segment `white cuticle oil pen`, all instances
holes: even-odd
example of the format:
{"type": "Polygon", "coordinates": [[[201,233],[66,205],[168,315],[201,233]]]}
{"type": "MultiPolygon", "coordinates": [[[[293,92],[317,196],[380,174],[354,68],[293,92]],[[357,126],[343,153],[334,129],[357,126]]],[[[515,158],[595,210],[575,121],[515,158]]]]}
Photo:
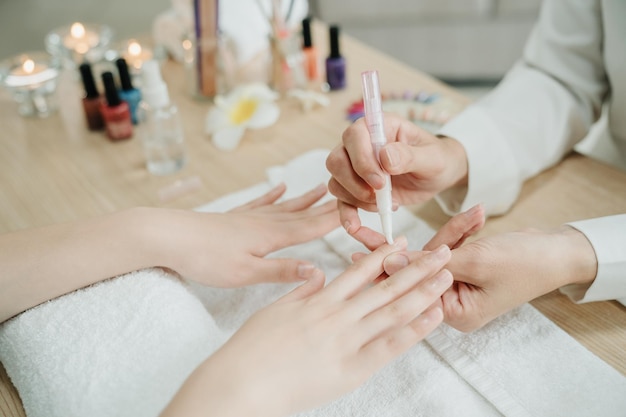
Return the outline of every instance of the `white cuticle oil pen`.
{"type": "MultiPolygon", "coordinates": [[[[374,154],[378,162],[380,163],[379,151],[387,142],[384,130],[382,106],[378,75],[377,71],[364,71],[362,75],[363,95],[365,115],[365,119],[369,133],[374,154]]],[[[393,244],[392,227],[392,206],[391,183],[390,175],[383,170],[384,174],[385,184],[383,188],[375,191],[377,208],[381,219],[383,233],[388,244],[393,244]]]]}

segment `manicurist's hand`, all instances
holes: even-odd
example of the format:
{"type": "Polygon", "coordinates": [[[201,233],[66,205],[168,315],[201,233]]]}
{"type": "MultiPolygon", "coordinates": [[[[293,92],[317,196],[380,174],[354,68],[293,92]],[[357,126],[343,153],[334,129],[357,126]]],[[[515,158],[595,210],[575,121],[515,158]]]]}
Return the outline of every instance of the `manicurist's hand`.
{"type": "Polygon", "coordinates": [[[440,192],[453,186],[466,184],[468,171],[465,151],[462,145],[453,139],[436,137],[407,120],[387,113],[384,119],[388,144],[380,152],[380,165],[375,159],[364,119],[359,119],[344,131],[341,144],[330,153],[326,165],[332,176],[329,185],[330,192],[337,197],[342,225],[350,234],[370,248],[375,247],[380,241],[370,228],[361,227],[357,207],[371,212],[376,210],[374,190],[384,187],[383,169],[392,176],[392,198],[397,205],[414,204],[427,201],[440,192]]]}
{"type": "MultiPolygon", "coordinates": [[[[533,229],[500,234],[479,239],[453,250],[451,260],[446,267],[452,272],[455,280],[453,285],[442,297],[442,304],[446,323],[462,331],[471,331],[481,327],[498,316],[522,304],[563,286],[570,284],[590,284],[596,276],[597,262],[593,248],[583,234],[567,225],[556,230],[546,231],[533,229]]],[[[422,254],[413,252],[407,255],[412,259],[418,259],[422,254]]],[[[399,267],[392,263],[385,270],[396,271],[399,267]]]]}
{"type": "Polygon", "coordinates": [[[156,239],[167,242],[161,256],[162,264],[187,278],[207,285],[219,287],[236,287],[264,282],[292,282],[309,278],[314,271],[314,266],[305,261],[293,259],[264,258],[271,252],[320,237],[340,225],[335,200],[318,206],[312,206],[328,192],[323,184],[297,198],[279,203],[275,203],[285,191],[285,185],[280,185],[258,199],[225,213],[203,213],[188,211],[173,211],[159,214],[163,217],[162,228],[155,231],[156,239]]]}
{"type": "Polygon", "coordinates": [[[285,416],[323,404],[356,388],[375,372],[429,334],[441,321],[443,316],[440,307],[430,307],[452,283],[452,275],[442,268],[450,259],[450,250],[445,246],[424,254],[420,259],[377,284],[371,284],[383,274],[382,260],[392,252],[406,249],[406,240],[400,237],[394,245],[385,245],[356,262],[325,288],[323,274],[317,269],[308,281],[281,299],[252,316],[230,340],[192,374],[162,416],[192,416],[209,415],[217,417],[254,415],[260,417],[285,416]]]}

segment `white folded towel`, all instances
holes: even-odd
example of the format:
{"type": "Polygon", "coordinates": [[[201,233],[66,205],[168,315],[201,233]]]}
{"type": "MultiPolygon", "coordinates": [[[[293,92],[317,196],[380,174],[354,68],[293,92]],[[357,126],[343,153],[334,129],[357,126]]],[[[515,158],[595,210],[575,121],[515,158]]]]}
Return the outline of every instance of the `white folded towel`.
{"type": "MultiPolygon", "coordinates": [[[[195,284],[185,285],[160,271],[151,269],[115,278],[38,306],[0,326],[0,358],[20,394],[29,417],[56,416],[156,416],[192,369],[219,346],[254,312],[291,289],[293,285],[266,284],[230,290],[208,288],[195,284]]],[[[588,351],[529,305],[525,305],[475,332],[464,334],[444,326],[378,373],[359,389],[319,409],[300,414],[309,417],[351,416],[393,417],[406,416],[624,416],[626,412],[626,378],[588,351]]],[[[285,165],[268,170],[268,182],[228,196],[200,208],[205,211],[223,211],[262,194],[279,181],[287,182],[289,196],[297,195],[328,179],[323,163],[328,151],[322,150],[307,153],[285,165]]],[[[339,229],[322,239],[279,251],[271,256],[296,257],[312,261],[326,272],[331,280],[347,266],[349,255],[362,247],[339,229]]],[[[404,209],[394,216],[395,235],[406,234],[413,249],[421,248],[434,231],[404,209]]],[[[379,230],[377,215],[365,215],[364,223],[379,230]]]]}

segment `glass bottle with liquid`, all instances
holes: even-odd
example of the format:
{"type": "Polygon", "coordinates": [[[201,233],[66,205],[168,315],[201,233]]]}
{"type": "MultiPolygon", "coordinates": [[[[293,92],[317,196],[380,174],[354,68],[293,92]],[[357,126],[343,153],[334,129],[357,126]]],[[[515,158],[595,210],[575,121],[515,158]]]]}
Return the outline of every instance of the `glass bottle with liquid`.
{"type": "Polygon", "coordinates": [[[161,76],[158,61],[152,60],[144,63],[142,67],[142,100],[139,113],[141,129],[141,138],[145,154],[148,171],[156,175],[167,175],[180,170],[186,164],[186,154],[183,130],[181,125],[177,107],[170,101],[167,87],[161,76]]]}

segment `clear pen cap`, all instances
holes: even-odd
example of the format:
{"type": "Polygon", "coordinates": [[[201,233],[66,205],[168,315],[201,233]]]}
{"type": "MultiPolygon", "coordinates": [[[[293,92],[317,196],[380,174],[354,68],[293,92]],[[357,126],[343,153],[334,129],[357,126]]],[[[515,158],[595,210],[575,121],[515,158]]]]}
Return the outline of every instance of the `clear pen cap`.
{"type": "MultiPolygon", "coordinates": [[[[372,143],[376,146],[383,146],[386,142],[383,124],[382,101],[380,91],[378,73],[374,70],[362,72],[362,82],[365,119],[372,143]]],[[[375,152],[378,159],[378,150],[376,147],[375,152]]]]}
{"type": "Polygon", "coordinates": [[[378,73],[374,70],[362,72],[362,81],[365,115],[382,112],[381,95],[380,91],[378,73]]]}

